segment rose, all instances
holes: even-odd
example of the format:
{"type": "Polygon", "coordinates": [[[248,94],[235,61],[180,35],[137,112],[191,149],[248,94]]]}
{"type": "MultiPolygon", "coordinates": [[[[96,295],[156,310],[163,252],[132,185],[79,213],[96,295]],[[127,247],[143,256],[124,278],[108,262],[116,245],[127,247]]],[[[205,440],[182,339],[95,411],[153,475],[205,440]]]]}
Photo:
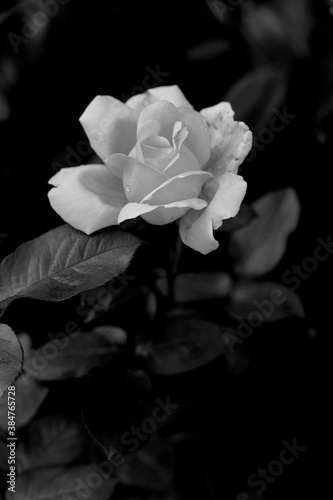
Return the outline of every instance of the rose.
{"type": "Polygon", "coordinates": [[[250,150],[252,143],[252,134],[244,123],[234,121],[230,104],[223,102],[197,113],[176,85],[167,87],[158,87],[130,98],[125,104],[110,96],[97,96],[79,118],[92,147],[104,163],[62,169],[48,181],[55,187],[48,194],[52,207],[66,222],[88,234],[111,225],[140,216],[152,224],[166,224],[179,218],[180,238],[187,245],[205,255],[219,246],[213,235],[213,230],[219,228],[223,220],[237,215],[246,190],[246,182],[237,174],[238,168],[250,150]]]}

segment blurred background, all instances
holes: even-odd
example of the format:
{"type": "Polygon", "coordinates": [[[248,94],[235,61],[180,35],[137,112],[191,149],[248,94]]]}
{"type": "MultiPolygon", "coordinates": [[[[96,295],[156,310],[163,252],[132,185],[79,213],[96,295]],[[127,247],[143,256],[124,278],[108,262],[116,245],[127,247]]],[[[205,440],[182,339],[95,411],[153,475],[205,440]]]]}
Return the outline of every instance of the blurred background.
{"type": "MultiPolygon", "coordinates": [[[[24,0],[20,1],[0,0],[0,258],[4,258],[20,244],[62,223],[47,201],[48,179],[60,168],[89,162],[90,152],[78,119],[91,100],[98,94],[106,94],[124,100],[153,86],[177,84],[197,111],[225,100],[230,101],[238,119],[249,125],[254,135],[254,148],[242,166],[242,174],[249,184],[245,201],[249,204],[265,193],[291,186],[296,190],[301,206],[300,224],[291,237],[283,259],[270,275],[270,281],[280,281],[284,272],[313,254],[318,236],[326,240],[331,231],[331,181],[333,125],[333,2],[328,0],[202,0],[157,2],[145,1],[95,0],[91,2],[75,0],[24,0]],[[271,129],[278,116],[279,131],[271,129]]],[[[251,342],[251,364],[244,373],[232,378],[211,368],[198,371],[189,388],[196,396],[198,427],[207,439],[195,448],[180,451],[180,483],[188,498],[207,498],[207,473],[212,498],[232,500],[247,489],[246,481],[249,475],[279,456],[283,439],[308,447],[304,454],[267,488],[263,495],[249,494],[251,499],[321,498],[326,492],[325,483],[329,476],[325,447],[327,440],[324,423],[328,414],[327,372],[329,359],[327,342],[331,329],[331,295],[328,277],[333,264],[329,258],[297,290],[306,311],[306,320],[291,319],[262,328],[251,342]]],[[[203,267],[203,260],[188,252],[189,263],[203,267]]],[[[35,331],[42,329],[43,319],[39,315],[35,331]]],[[[31,309],[27,321],[33,324],[36,320],[31,309]]]]}

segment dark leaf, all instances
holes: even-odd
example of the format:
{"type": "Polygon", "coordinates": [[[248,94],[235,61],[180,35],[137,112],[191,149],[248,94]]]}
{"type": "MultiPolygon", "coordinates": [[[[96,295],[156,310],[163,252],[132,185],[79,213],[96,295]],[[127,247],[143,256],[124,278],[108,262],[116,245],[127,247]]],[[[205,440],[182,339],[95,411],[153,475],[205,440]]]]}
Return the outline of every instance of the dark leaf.
{"type": "Polygon", "coordinates": [[[217,324],[195,317],[172,316],[165,319],[160,327],[159,331],[156,331],[152,341],[146,344],[140,344],[137,348],[137,353],[142,359],[147,369],[155,373],[167,375],[172,375],[192,370],[208,363],[224,351],[225,345],[221,329],[217,324]]]}
{"type": "MultiPolygon", "coordinates": [[[[62,467],[38,469],[27,473],[18,478],[16,482],[15,500],[73,500],[89,498],[89,500],[108,500],[114,489],[117,481],[102,472],[98,472],[93,465],[83,465],[76,467],[70,467],[66,468],[62,467]],[[98,481],[90,481],[88,477],[92,474],[98,475],[98,481]]],[[[12,492],[7,492],[6,500],[11,500],[13,496],[12,492]]]]}
{"type": "MultiPolygon", "coordinates": [[[[16,428],[21,428],[29,422],[36,413],[48,394],[49,389],[40,385],[39,383],[31,378],[27,374],[22,374],[15,383],[15,393],[16,397],[15,406],[15,418],[16,428]]],[[[3,397],[0,400],[0,429],[6,430],[8,427],[8,409],[7,398],[3,397]]]]}
{"type": "Polygon", "coordinates": [[[229,311],[233,316],[246,318],[254,311],[258,312],[263,316],[263,320],[268,322],[281,320],[291,316],[297,316],[301,318],[305,318],[305,313],[300,299],[296,294],[286,287],[277,283],[264,282],[260,283],[241,283],[235,287],[231,295],[232,301],[229,307],[229,311]]]}
{"type": "Polygon", "coordinates": [[[274,66],[269,65],[260,67],[248,73],[235,83],[233,87],[228,92],[224,100],[230,102],[235,112],[235,119],[244,121],[255,134],[261,129],[268,125],[270,118],[273,117],[273,109],[280,107],[284,100],[286,91],[287,77],[285,71],[279,70],[274,66]]]}
{"type": "Polygon", "coordinates": [[[64,415],[52,415],[32,423],[28,428],[26,434],[20,438],[17,450],[17,468],[19,475],[31,470],[44,467],[61,466],[71,463],[76,457],[80,455],[86,442],[87,434],[81,422],[78,422],[64,415]]]}
{"type": "Polygon", "coordinates": [[[25,371],[37,379],[42,381],[61,380],[68,378],[78,378],[87,375],[94,366],[102,366],[108,362],[115,354],[119,352],[119,347],[112,342],[111,335],[109,340],[103,335],[91,332],[77,332],[61,339],[61,346],[57,342],[53,340],[41,347],[33,354],[24,367],[25,371]]]}
{"type": "Polygon", "coordinates": [[[279,0],[279,2],[266,3],[259,6],[253,2],[247,2],[243,4],[243,32],[253,50],[255,57],[270,61],[284,61],[288,63],[292,55],[299,57],[303,57],[309,55],[309,37],[313,24],[313,15],[309,8],[310,2],[307,0],[279,0]]]}
{"type": "MultiPolygon", "coordinates": [[[[102,448],[109,460],[112,458],[117,459],[130,452],[130,443],[125,442],[124,434],[129,432],[132,426],[138,426],[146,418],[150,417],[156,404],[152,395],[150,379],[142,370],[127,370],[128,362],[124,356],[120,355],[107,365],[91,374],[86,388],[82,411],[83,421],[91,435],[102,448]]],[[[139,441],[138,448],[144,443],[139,441]]]]}
{"type": "Polygon", "coordinates": [[[269,193],[256,201],[253,205],[253,209],[257,213],[258,217],[245,227],[232,233],[230,250],[236,264],[236,274],[243,276],[260,276],[272,270],[278,263],[284,254],[290,233],[297,227],[300,213],[300,205],[295,191],[291,187],[280,191],[269,193]]]}
{"type": "Polygon", "coordinates": [[[12,385],[15,380],[18,376],[22,368],[23,360],[23,350],[17,337],[10,327],[4,324],[0,324],[0,398],[7,389],[7,387],[12,385]]]}
{"type": "Polygon", "coordinates": [[[159,491],[170,487],[171,482],[173,478],[173,471],[174,459],[171,447],[166,442],[155,434],[143,448],[127,457],[125,462],[119,467],[115,468],[115,475],[121,483],[146,489],[159,491]]]}
{"type": "Polygon", "coordinates": [[[88,236],[68,225],[64,225],[52,230],[35,239],[23,244],[12,254],[5,258],[0,267],[0,302],[2,306],[6,306],[13,300],[20,297],[28,297],[41,300],[56,301],[64,300],[81,292],[98,286],[110,280],[124,271],[128,266],[140,242],[135,236],[118,230],[114,231],[102,232],[92,236],[88,236]]]}
{"type": "Polygon", "coordinates": [[[243,203],[237,215],[234,217],[224,220],[222,225],[220,227],[215,233],[224,232],[229,232],[234,231],[243,227],[250,223],[256,216],[255,212],[254,212],[253,208],[243,203]]]}
{"type": "Polygon", "coordinates": [[[234,376],[238,376],[242,374],[248,367],[250,363],[250,352],[246,343],[244,345],[244,340],[238,335],[236,329],[228,326],[224,328],[224,332],[223,335],[226,345],[224,356],[227,366],[229,374],[230,373],[234,376]]]}
{"type": "MultiPolygon", "coordinates": [[[[183,303],[194,301],[211,300],[209,299],[226,297],[231,289],[231,279],[228,274],[219,272],[201,272],[199,273],[185,273],[177,276],[174,286],[174,297],[176,302],[183,303]]],[[[162,277],[157,280],[156,284],[158,288],[164,295],[168,295],[168,281],[166,277],[162,277]]]]}
{"type": "Polygon", "coordinates": [[[102,336],[114,345],[123,345],[125,344],[127,339],[127,335],[126,333],[122,328],[114,326],[106,325],[101,325],[97,327],[95,327],[92,331],[92,333],[102,336]]]}
{"type": "Polygon", "coordinates": [[[206,63],[218,58],[221,55],[231,49],[230,43],[219,38],[213,38],[205,41],[187,50],[186,56],[189,61],[194,62],[206,63]]]}

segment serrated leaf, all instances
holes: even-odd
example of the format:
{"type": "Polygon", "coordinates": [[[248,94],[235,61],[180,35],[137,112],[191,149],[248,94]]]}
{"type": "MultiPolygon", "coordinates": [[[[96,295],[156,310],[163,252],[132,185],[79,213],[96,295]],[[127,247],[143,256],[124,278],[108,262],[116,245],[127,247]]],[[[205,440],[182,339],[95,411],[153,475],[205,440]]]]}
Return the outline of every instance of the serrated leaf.
{"type": "Polygon", "coordinates": [[[7,387],[12,385],[12,384],[18,376],[22,368],[23,360],[23,350],[17,337],[13,331],[8,325],[0,324],[0,398],[7,389],[7,387]]]}
{"type": "Polygon", "coordinates": [[[300,212],[300,205],[295,191],[291,187],[283,190],[270,193],[258,199],[253,205],[253,209],[257,213],[258,217],[245,227],[234,232],[231,237],[230,251],[235,261],[235,272],[241,276],[260,276],[269,272],[276,266],[284,254],[289,236],[295,229],[298,223],[300,212]]]}
{"type": "Polygon", "coordinates": [[[89,332],[82,332],[75,336],[69,336],[61,338],[61,346],[54,340],[39,348],[31,357],[24,366],[25,371],[35,378],[41,381],[60,380],[71,378],[78,378],[87,375],[93,367],[102,366],[110,360],[113,356],[119,352],[119,347],[107,339],[101,334],[89,332]]]}
{"type": "Polygon", "coordinates": [[[60,414],[49,416],[34,422],[28,428],[26,434],[22,435],[19,442],[17,450],[17,468],[19,475],[31,470],[44,467],[64,466],[72,462],[76,457],[80,455],[86,442],[87,434],[81,423],[65,415],[60,414]]]}
{"type": "MultiPolygon", "coordinates": [[[[24,374],[19,377],[15,383],[15,423],[17,429],[22,427],[28,423],[36,413],[48,394],[49,389],[40,385],[39,383],[28,376],[24,374]]],[[[7,398],[3,397],[0,400],[0,429],[7,430],[8,426],[8,405],[7,398]]]]}
{"type": "Polygon", "coordinates": [[[263,317],[264,321],[269,322],[281,320],[293,316],[297,316],[301,318],[305,318],[305,313],[300,299],[296,294],[286,287],[278,283],[264,282],[256,283],[241,283],[236,286],[231,295],[232,301],[228,309],[231,315],[246,318],[254,311],[260,312],[263,317]]]}
{"type": "Polygon", "coordinates": [[[21,245],[16,251],[5,258],[0,267],[0,305],[5,308],[12,300],[22,297],[27,297],[40,300],[57,301],[64,300],[81,292],[101,285],[122,273],[128,266],[136,250],[140,244],[140,240],[131,234],[118,230],[98,233],[92,236],[88,236],[68,225],[63,225],[52,230],[35,239],[21,245]]]}
{"type": "MultiPolygon", "coordinates": [[[[211,300],[209,299],[226,297],[230,291],[232,283],[229,275],[221,272],[199,272],[197,273],[184,273],[177,276],[174,285],[174,297],[176,302],[183,303],[194,301],[211,300]]],[[[156,281],[156,285],[161,292],[166,296],[168,293],[168,281],[166,277],[161,277],[156,281]]]]}
{"type": "Polygon", "coordinates": [[[137,345],[137,355],[141,357],[147,369],[157,374],[170,375],[182,373],[199,367],[210,362],[224,351],[225,345],[221,329],[217,324],[195,317],[171,317],[165,319],[159,330],[150,342],[146,344],[137,345]]]}
{"type": "Polygon", "coordinates": [[[86,498],[90,500],[107,500],[114,490],[116,484],[116,480],[110,477],[103,477],[103,472],[99,472],[93,465],[83,465],[76,467],[69,467],[45,468],[31,471],[17,478],[15,496],[11,492],[7,492],[6,496],[6,500],[11,500],[13,497],[16,500],[74,500],[86,498]],[[100,477],[98,488],[96,480],[89,484],[89,475],[94,473],[100,477]]]}

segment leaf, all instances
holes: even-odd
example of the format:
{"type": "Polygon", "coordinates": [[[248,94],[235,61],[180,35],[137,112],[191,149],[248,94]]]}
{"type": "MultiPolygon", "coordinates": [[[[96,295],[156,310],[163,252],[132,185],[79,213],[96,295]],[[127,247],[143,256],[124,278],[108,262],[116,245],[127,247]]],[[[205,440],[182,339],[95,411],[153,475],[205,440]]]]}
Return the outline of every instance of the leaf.
{"type": "Polygon", "coordinates": [[[160,491],[170,487],[173,477],[174,458],[171,447],[166,441],[155,434],[143,448],[127,457],[125,462],[119,467],[115,468],[114,473],[121,483],[151,490],[160,491]]]}
{"type": "Polygon", "coordinates": [[[243,203],[237,215],[234,217],[224,220],[222,225],[216,230],[214,234],[221,232],[229,232],[234,231],[243,227],[250,223],[256,216],[255,212],[254,212],[253,208],[243,203]]]}
{"type": "Polygon", "coordinates": [[[231,47],[230,43],[226,41],[219,38],[212,38],[198,44],[194,46],[187,50],[186,55],[187,60],[191,62],[200,63],[208,63],[213,60],[217,59],[220,56],[228,51],[231,47]]]}
{"type": "Polygon", "coordinates": [[[235,112],[235,119],[244,121],[255,134],[267,125],[272,115],[273,108],[279,108],[284,101],[287,87],[287,76],[284,70],[279,70],[273,65],[266,66],[261,66],[254,70],[249,72],[236,82],[226,95],[224,100],[230,102],[235,112]]]}
{"type": "MultiPolygon", "coordinates": [[[[202,272],[198,273],[185,273],[178,276],[175,281],[174,288],[175,301],[179,303],[184,303],[194,301],[208,300],[214,298],[226,297],[231,289],[231,279],[228,274],[220,272],[202,272]]],[[[168,281],[166,277],[162,277],[157,280],[156,284],[158,288],[164,295],[168,295],[168,281]]]]}
{"type": "Polygon", "coordinates": [[[301,318],[305,318],[305,313],[300,299],[296,294],[286,287],[278,283],[264,282],[262,283],[241,283],[235,287],[231,295],[232,301],[229,307],[229,312],[234,316],[240,316],[245,319],[254,311],[259,312],[263,317],[264,321],[269,322],[281,320],[293,316],[297,316],[301,318]]]}
{"type": "Polygon", "coordinates": [[[272,270],[278,263],[284,254],[290,233],[297,227],[300,213],[300,205],[295,191],[291,187],[277,192],[269,193],[256,201],[253,205],[253,209],[257,212],[258,217],[245,227],[232,233],[230,250],[236,265],[235,272],[241,276],[260,276],[272,270]]]}
{"type": "Polygon", "coordinates": [[[23,350],[18,339],[12,329],[8,326],[4,324],[0,324],[0,398],[7,389],[7,387],[12,385],[22,368],[23,360],[23,350]]]}
{"type": "Polygon", "coordinates": [[[89,323],[102,316],[109,311],[113,304],[114,300],[114,296],[105,285],[101,286],[81,293],[80,310],[83,317],[84,315],[84,324],[89,323]]]}
{"type": "Polygon", "coordinates": [[[150,378],[142,370],[128,370],[128,361],[122,354],[106,366],[91,373],[85,391],[86,396],[82,404],[82,418],[90,434],[101,447],[109,460],[113,457],[117,457],[120,453],[124,455],[129,453],[129,443],[123,441],[122,436],[134,426],[138,426],[146,418],[151,417],[153,410],[156,406],[151,390],[150,378]]]}
{"type": "MultiPolygon", "coordinates": [[[[36,413],[48,394],[49,389],[40,385],[40,384],[23,373],[15,383],[15,394],[16,398],[15,405],[15,418],[16,428],[19,429],[28,423],[36,413]]],[[[7,430],[8,426],[8,418],[7,414],[8,410],[7,398],[3,397],[0,400],[0,429],[7,430]]]]}
{"type": "MultiPolygon", "coordinates": [[[[107,476],[107,474],[91,465],[83,465],[76,467],[67,467],[45,468],[31,471],[17,478],[16,485],[15,500],[72,500],[88,498],[91,500],[107,500],[113,492],[116,484],[116,480],[107,476]],[[95,474],[95,479],[90,480],[90,474],[95,474]],[[96,475],[99,477],[96,481],[96,475]]],[[[6,500],[10,500],[14,497],[11,492],[7,492],[6,500]]]]}
{"type": "Polygon", "coordinates": [[[226,348],[224,354],[224,358],[227,365],[227,369],[230,374],[234,376],[238,376],[242,374],[248,367],[250,363],[250,352],[246,343],[244,345],[244,339],[240,338],[237,334],[237,330],[232,327],[228,326],[224,328],[224,332],[223,334],[226,345],[226,348]]]}
{"type": "Polygon", "coordinates": [[[66,337],[63,337],[59,343],[55,339],[41,347],[34,353],[24,367],[27,372],[35,378],[41,381],[62,380],[69,378],[78,378],[87,375],[94,366],[101,366],[108,362],[115,354],[119,352],[119,347],[107,339],[101,334],[89,332],[80,332],[77,336],[72,334],[66,337]]]}
{"type": "Polygon", "coordinates": [[[32,423],[27,430],[27,434],[21,436],[17,450],[17,467],[19,475],[31,470],[44,467],[61,466],[71,463],[76,457],[80,455],[86,442],[87,434],[81,423],[71,418],[64,415],[52,415],[32,423]]]}
{"type": "Polygon", "coordinates": [[[263,57],[269,61],[283,61],[288,64],[291,56],[298,58],[303,58],[309,55],[309,42],[310,36],[313,26],[314,17],[309,7],[311,2],[302,0],[279,0],[279,3],[271,2],[266,2],[261,5],[254,3],[248,3],[244,4],[243,15],[243,32],[255,55],[263,57]]]}
{"type": "Polygon", "coordinates": [[[64,300],[86,290],[99,286],[125,271],[140,243],[139,239],[132,235],[118,230],[98,233],[92,236],[88,236],[68,225],[63,225],[52,230],[35,239],[21,245],[16,251],[5,258],[0,267],[0,303],[4,308],[13,300],[20,297],[28,297],[40,300],[57,301],[64,300]]]}
{"type": "Polygon", "coordinates": [[[159,331],[156,331],[152,341],[137,346],[137,355],[142,358],[144,364],[147,369],[157,374],[170,375],[182,373],[199,367],[210,362],[224,351],[225,345],[221,329],[217,324],[195,317],[170,316],[163,321],[159,331]]]}
{"type": "Polygon", "coordinates": [[[104,337],[110,342],[111,342],[116,345],[125,345],[125,344],[127,340],[127,334],[122,328],[114,326],[106,325],[101,325],[97,327],[95,327],[91,332],[104,337]]]}

